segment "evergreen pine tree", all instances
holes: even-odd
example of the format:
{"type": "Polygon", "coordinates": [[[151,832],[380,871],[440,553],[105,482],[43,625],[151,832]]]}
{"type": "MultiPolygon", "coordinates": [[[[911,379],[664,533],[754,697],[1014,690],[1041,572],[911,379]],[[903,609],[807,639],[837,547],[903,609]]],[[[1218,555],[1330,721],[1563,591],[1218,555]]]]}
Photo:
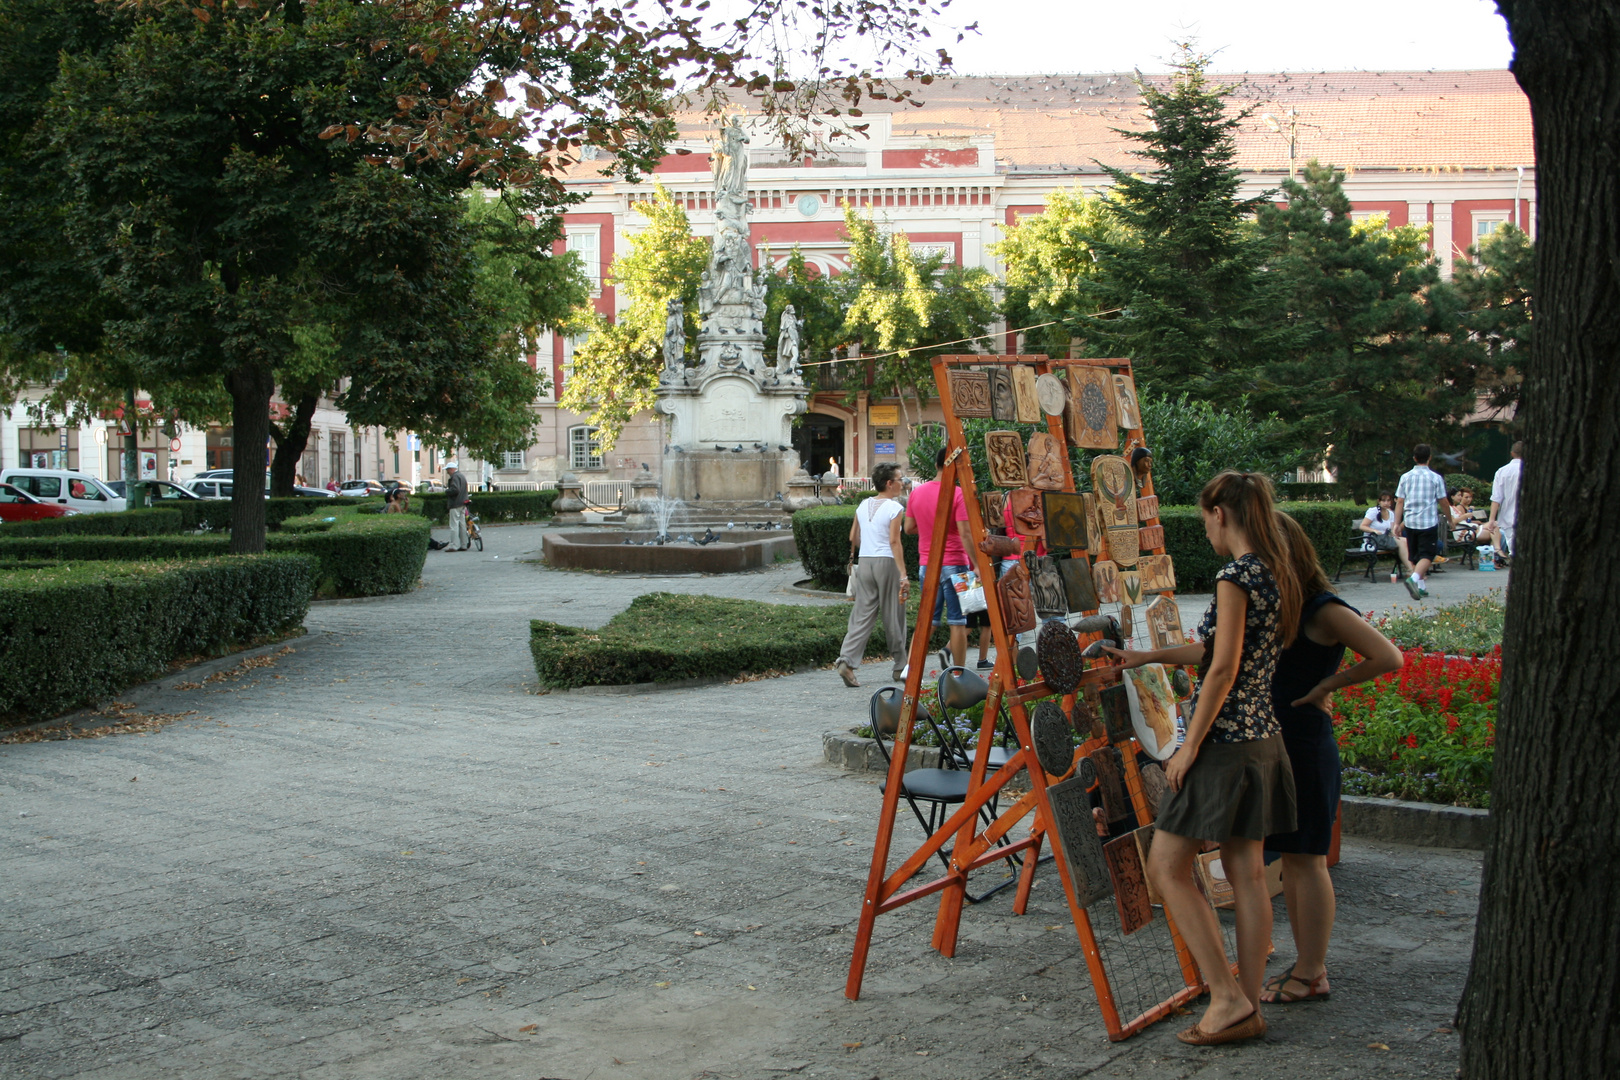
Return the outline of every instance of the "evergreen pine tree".
{"type": "Polygon", "coordinates": [[[1325,456],[1344,481],[1355,485],[1388,484],[1407,467],[1411,445],[1424,441],[1449,449],[1463,438],[1457,421],[1473,407],[1479,351],[1459,324],[1460,298],[1451,286],[1439,280],[1439,270],[1421,243],[1423,228],[1387,229],[1382,218],[1359,224],[1352,220],[1341,171],[1311,161],[1301,182],[1286,182],[1287,206],[1263,206],[1257,221],[1270,253],[1259,307],[1268,313],[1255,338],[1267,360],[1255,368],[1249,385],[1255,407],[1287,417],[1290,442],[1325,456]]]}
{"type": "Polygon", "coordinates": [[[1124,236],[1097,235],[1090,240],[1098,258],[1098,273],[1084,283],[1097,311],[1122,310],[1080,329],[1088,355],[1132,357],[1139,384],[1165,392],[1187,390],[1202,396],[1210,374],[1242,365],[1250,337],[1247,321],[1258,261],[1249,218],[1266,200],[1264,195],[1239,200],[1234,133],[1249,110],[1228,111],[1226,97],[1234,87],[1209,82],[1210,57],[1183,46],[1167,88],[1137,77],[1152,127],[1118,132],[1141,146],[1135,153],[1152,167],[1146,176],[1107,167],[1115,185],[1107,206],[1124,236]]]}
{"type": "Polygon", "coordinates": [[[1492,406],[1517,409],[1530,351],[1534,281],[1534,247],[1525,232],[1507,223],[1468,251],[1466,260],[1456,264],[1453,282],[1465,309],[1462,320],[1484,352],[1490,374],[1483,379],[1492,406]]]}

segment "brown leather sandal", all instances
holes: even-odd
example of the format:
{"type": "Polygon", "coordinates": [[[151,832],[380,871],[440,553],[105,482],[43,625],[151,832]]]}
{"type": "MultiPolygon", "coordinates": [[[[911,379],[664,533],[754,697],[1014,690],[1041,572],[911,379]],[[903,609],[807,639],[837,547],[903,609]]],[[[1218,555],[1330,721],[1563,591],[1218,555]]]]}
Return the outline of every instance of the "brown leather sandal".
{"type": "Polygon", "coordinates": [[[1263,1037],[1267,1031],[1266,1021],[1257,1008],[1244,1018],[1215,1033],[1206,1032],[1197,1024],[1177,1034],[1177,1039],[1187,1045],[1204,1046],[1223,1045],[1263,1037]]]}
{"type": "Polygon", "coordinates": [[[1274,979],[1263,988],[1261,1000],[1263,1004],[1291,1004],[1309,1000],[1325,1000],[1330,997],[1331,991],[1325,970],[1313,979],[1308,981],[1295,975],[1294,970],[1290,969],[1288,973],[1274,979]],[[1291,981],[1306,988],[1305,993],[1297,993],[1283,989],[1291,981]]]}

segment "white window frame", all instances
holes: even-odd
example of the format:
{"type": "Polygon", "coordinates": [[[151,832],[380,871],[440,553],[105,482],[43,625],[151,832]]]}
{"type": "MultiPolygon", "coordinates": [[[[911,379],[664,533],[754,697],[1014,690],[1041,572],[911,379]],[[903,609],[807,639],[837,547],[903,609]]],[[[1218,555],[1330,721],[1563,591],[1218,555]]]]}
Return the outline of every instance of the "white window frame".
{"type": "Polygon", "coordinates": [[[1512,221],[1512,209],[1494,210],[1472,211],[1471,216],[1471,237],[1470,246],[1477,245],[1503,225],[1512,221]],[[1482,234],[1480,230],[1480,225],[1488,223],[1492,226],[1489,232],[1482,234]]]}
{"type": "Polygon", "coordinates": [[[502,452],[500,468],[503,471],[524,471],[527,467],[525,450],[507,450],[502,452]]]}
{"type": "Polygon", "coordinates": [[[589,425],[574,425],[569,430],[569,462],[572,471],[604,470],[606,468],[599,441],[594,437],[599,429],[589,425]]]}
{"type": "Polygon", "coordinates": [[[601,226],[571,226],[566,228],[566,250],[580,252],[583,270],[591,283],[592,296],[599,295],[601,291],[602,270],[601,257],[601,226]]]}

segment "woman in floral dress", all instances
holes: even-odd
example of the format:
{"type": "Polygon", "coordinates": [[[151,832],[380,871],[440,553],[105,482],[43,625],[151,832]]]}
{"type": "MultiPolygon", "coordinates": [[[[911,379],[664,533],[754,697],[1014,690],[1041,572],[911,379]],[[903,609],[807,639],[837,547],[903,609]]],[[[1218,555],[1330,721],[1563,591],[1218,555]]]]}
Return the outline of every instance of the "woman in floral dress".
{"type": "Polygon", "coordinates": [[[1268,834],[1288,832],[1295,828],[1295,794],[1290,765],[1272,704],[1271,687],[1279,653],[1294,638],[1303,599],[1286,540],[1275,520],[1270,481],[1258,473],[1222,472],[1205,486],[1199,498],[1206,534],[1216,553],[1229,560],[1216,575],[1215,599],[1196,631],[1203,643],[1145,652],[1112,650],[1126,668],[1148,663],[1201,665],[1185,742],[1166,764],[1169,792],[1161,805],[1147,870],[1210,989],[1210,1003],[1198,1022],[1177,1036],[1193,1046],[1229,1043],[1262,1036],[1267,1028],[1260,1012],[1261,984],[1271,940],[1272,905],[1264,879],[1263,842],[1268,834]],[[1233,979],[1216,914],[1193,881],[1192,864],[1207,840],[1219,843],[1226,878],[1232,886],[1237,927],[1238,977],[1233,979]]]}

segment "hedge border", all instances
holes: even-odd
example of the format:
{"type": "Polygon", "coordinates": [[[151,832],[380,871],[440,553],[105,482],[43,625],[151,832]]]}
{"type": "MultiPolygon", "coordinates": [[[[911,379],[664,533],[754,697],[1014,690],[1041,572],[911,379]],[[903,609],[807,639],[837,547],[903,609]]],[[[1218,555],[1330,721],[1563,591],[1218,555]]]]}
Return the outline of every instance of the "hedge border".
{"type": "MultiPolygon", "coordinates": [[[[473,509],[484,523],[543,520],[552,517],[552,505],[561,494],[558,490],[494,492],[472,491],[469,495],[473,509]]],[[[413,509],[437,526],[448,523],[448,495],[442,492],[423,495],[412,495],[413,509]]]]}

